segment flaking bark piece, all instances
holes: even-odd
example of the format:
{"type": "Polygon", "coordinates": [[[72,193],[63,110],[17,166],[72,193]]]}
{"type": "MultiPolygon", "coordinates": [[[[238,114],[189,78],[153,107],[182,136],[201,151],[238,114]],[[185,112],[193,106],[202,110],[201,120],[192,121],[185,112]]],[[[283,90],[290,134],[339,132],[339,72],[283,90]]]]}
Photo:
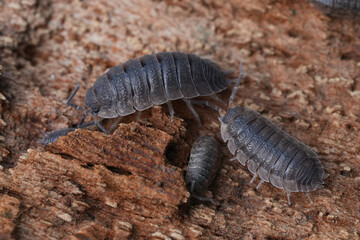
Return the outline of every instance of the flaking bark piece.
{"type": "MultiPolygon", "coordinates": [[[[70,235],[75,239],[88,236],[99,239],[122,239],[148,236],[158,231],[169,234],[170,229],[178,228],[180,221],[178,206],[187,201],[189,195],[186,190],[183,175],[181,169],[165,162],[164,154],[169,142],[176,141],[174,137],[159,129],[133,122],[129,124],[121,124],[113,134],[107,135],[101,132],[80,129],[60,138],[54,143],[48,145],[45,151],[31,149],[19,159],[18,165],[11,170],[11,175],[6,177],[0,172],[0,186],[13,194],[21,193],[22,212],[27,213],[18,217],[19,221],[23,223],[17,230],[17,234],[23,236],[27,235],[31,239],[40,239],[44,236],[54,235],[58,239],[70,235]],[[32,229],[38,229],[35,233],[32,229]]],[[[9,229],[5,234],[10,235],[14,234],[13,229],[9,229]]],[[[183,227],[179,229],[184,232],[183,227]]]]}
{"type": "Polygon", "coordinates": [[[176,205],[183,201],[185,191],[183,181],[183,179],[180,168],[165,163],[165,151],[169,143],[175,139],[164,131],[149,126],[145,126],[134,122],[129,124],[121,124],[113,134],[109,135],[100,132],[84,130],[78,130],[48,146],[47,150],[54,153],[65,155],[80,161],[83,167],[92,168],[105,168],[126,179],[126,185],[124,190],[128,191],[125,198],[137,198],[140,202],[144,198],[150,198],[159,202],[170,203],[176,205]],[[148,193],[136,185],[142,182],[149,191],[148,193]]]}

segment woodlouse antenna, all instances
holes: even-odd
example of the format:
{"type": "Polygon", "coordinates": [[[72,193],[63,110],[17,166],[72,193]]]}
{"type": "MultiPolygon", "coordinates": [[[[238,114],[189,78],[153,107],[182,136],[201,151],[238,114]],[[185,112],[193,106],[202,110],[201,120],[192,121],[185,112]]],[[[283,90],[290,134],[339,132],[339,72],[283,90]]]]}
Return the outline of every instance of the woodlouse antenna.
{"type": "Polygon", "coordinates": [[[62,136],[66,136],[67,134],[76,130],[77,129],[81,129],[85,128],[89,126],[95,125],[101,129],[104,133],[109,134],[109,133],[99,122],[95,121],[90,122],[85,124],[81,124],[83,123],[83,119],[82,119],[76,128],[64,128],[56,130],[53,131],[47,134],[43,131],[42,132],[44,136],[43,138],[37,141],[37,143],[40,143],[44,145],[45,146],[51,143],[54,143],[58,138],[62,136]]]}
{"type": "Polygon", "coordinates": [[[70,95],[66,102],[67,105],[72,107],[76,109],[76,110],[80,110],[84,111],[82,117],[77,126],[77,128],[84,128],[90,126],[95,125],[103,131],[104,133],[109,134],[109,133],[98,121],[94,121],[84,124],[83,124],[86,117],[91,110],[89,107],[89,109],[85,109],[85,108],[76,104],[72,102],[72,100],[78,91],[80,87],[80,83],[77,83],[76,87],[70,95]]]}
{"type": "Polygon", "coordinates": [[[85,109],[81,119],[78,124],[77,127],[80,128],[80,127],[83,123],[87,115],[91,110],[92,109],[87,109],[86,111],[85,109]]]}
{"type": "Polygon", "coordinates": [[[189,109],[192,113],[196,120],[199,126],[202,126],[200,118],[196,111],[193,107],[189,99],[187,98],[183,98],[183,100],[186,104],[189,109]]]}
{"type": "Polygon", "coordinates": [[[234,87],[233,88],[232,93],[229,99],[229,103],[228,105],[229,107],[233,105],[233,101],[235,97],[238,87],[240,84],[244,74],[243,72],[242,61],[240,64],[240,74],[236,82],[234,87]]]}
{"type": "Polygon", "coordinates": [[[78,91],[80,87],[80,83],[77,83],[76,87],[70,95],[66,102],[67,105],[72,107],[76,109],[77,110],[84,110],[84,107],[78,105],[72,102],[73,97],[75,96],[78,91]]]}

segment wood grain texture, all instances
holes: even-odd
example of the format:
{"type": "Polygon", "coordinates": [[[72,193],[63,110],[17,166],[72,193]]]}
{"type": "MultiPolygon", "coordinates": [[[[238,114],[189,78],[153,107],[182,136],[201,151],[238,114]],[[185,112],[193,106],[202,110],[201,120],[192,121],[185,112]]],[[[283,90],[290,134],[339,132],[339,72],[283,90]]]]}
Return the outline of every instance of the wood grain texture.
{"type": "MultiPolygon", "coordinates": [[[[162,1],[137,0],[131,1],[97,0],[91,1],[9,0],[0,2],[0,63],[2,67],[0,83],[0,228],[0,239],[242,239],[358,239],[360,230],[359,213],[360,169],[359,165],[360,93],[359,65],[360,59],[360,22],[353,18],[332,18],[317,9],[307,0],[295,1],[231,0],[227,1],[205,0],[162,1]],[[142,112],[141,121],[136,122],[136,115],[126,116],[115,133],[107,136],[93,129],[76,131],[45,149],[35,142],[42,137],[41,130],[48,132],[57,129],[76,126],[82,113],[66,106],[65,101],[78,82],[82,85],[73,102],[83,106],[85,92],[106,69],[133,58],[162,51],[180,51],[195,54],[216,62],[225,70],[234,70],[233,77],[238,76],[240,61],[245,71],[245,76],[235,99],[236,104],[256,110],[289,133],[311,147],[319,156],[328,176],[323,188],[311,194],[314,203],[310,204],[304,194],[292,194],[292,206],[288,207],[285,193],[266,184],[256,191],[256,182],[250,185],[251,173],[236,162],[229,162],[231,155],[223,144],[222,151],[225,155],[218,174],[206,195],[221,204],[217,207],[201,202],[188,203],[189,194],[185,189],[184,177],[190,146],[200,134],[213,134],[219,139],[218,113],[205,107],[195,106],[204,125],[200,128],[182,101],[173,101],[176,122],[171,123],[166,105],[142,112]]],[[[230,89],[216,96],[221,101],[206,99],[225,107],[230,93],[230,89]]],[[[108,130],[112,121],[103,121],[108,130]]]]}

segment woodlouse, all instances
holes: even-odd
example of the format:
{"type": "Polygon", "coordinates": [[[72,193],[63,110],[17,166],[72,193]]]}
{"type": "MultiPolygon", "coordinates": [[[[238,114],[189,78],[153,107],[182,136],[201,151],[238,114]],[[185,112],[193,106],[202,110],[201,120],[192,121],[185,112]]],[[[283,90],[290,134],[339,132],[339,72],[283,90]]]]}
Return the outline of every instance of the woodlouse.
{"type": "MultiPolygon", "coordinates": [[[[232,154],[237,156],[231,160],[237,159],[240,163],[248,168],[250,172],[254,175],[251,182],[258,176],[262,179],[257,187],[257,190],[263,182],[269,182],[275,187],[286,190],[289,206],[291,192],[305,192],[311,202],[308,192],[321,188],[323,183],[323,179],[327,177],[324,171],[324,169],[315,152],[310,149],[310,148],[275,125],[255,111],[244,107],[237,106],[230,108],[223,114],[224,110],[219,107],[208,102],[192,101],[193,103],[204,104],[220,112],[221,131],[221,135],[223,139],[227,144],[228,148],[232,154]]],[[[229,106],[233,105],[233,101],[237,89],[241,81],[243,73],[241,73],[230,97],[229,106]]]]}
{"type": "Polygon", "coordinates": [[[204,194],[214,179],[219,168],[221,163],[221,156],[220,143],[212,136],[200,136],[194,143],[192,147],[185,179],[187,186],[188,191],[190,192],[191,196],[200,200],[210,201],[216,205],[218,204],[212,199],[204,196],[204,194]]]}
{"type": "MultiPolygon", "coordinates": [[[[95,81],[94,85],[87,90],[85,98],[85,106],[88,110],[84,115],[89,111],[94,115],[104,118],[112,118],[129,115],[137,111],[142,111],[156,105],[167,103],[170,111],[171,119],[173,119],[174,112],[171,102],[172,100],[183,99],[200,124],[199,117],[187,99],[199,96],[205,96],[220,92],[228,87],[232,80],[227,79],[227,73],[222,71],[219,66],[210,60],[204,59],[192,54],[187,54],[179,52],[162,52],[151,55],[146,55],[138,59],[132,59],[120,65],[110,68],[109,71],[102,75],[95,81]]],[[[75,108],[84,110],[84,108],[71,102],[79,88],[79,84],[67,100],[67,104],[75,108]]],[[[101,125],[95,122],[93,124],[101,125]]]]}

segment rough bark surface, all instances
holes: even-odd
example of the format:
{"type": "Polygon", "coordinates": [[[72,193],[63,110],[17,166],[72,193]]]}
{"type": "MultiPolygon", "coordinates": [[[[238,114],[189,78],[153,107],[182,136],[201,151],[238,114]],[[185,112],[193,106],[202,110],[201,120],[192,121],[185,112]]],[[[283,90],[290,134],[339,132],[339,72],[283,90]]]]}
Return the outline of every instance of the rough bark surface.
{"type": "MultiPolygon", "coordinates": [[[[0,2],[0,239],[302,239],[359,239],[360,235],[360,133],[360,20],[355,18],[330,18],[315,8],[307,1],[253,1],[177,0],[157,1],[141,0],[129,1],[99,0],[93,1],[9,0],[0,2]],[[82,86],[74,101],[83,106],[85,92],[106,69],[132,58],[161,51],[180,51],[197,54],[216,61],[226,70],[235,70],[233,77],[237,77],[239,64],[243,62],[246,75],[236,97],[236,103],[257,110],[316,151],[330,176],[326,180],[324,188],[312,193],[313,205],[302,193],[292,194],[292,206],[288,206],[285,192],[266,183],[256,192],[254,184],[249,184],[252,175],[237,162],[230,162],[231,155],[223,144],[223,164],[207,195],[220,202],[219,206],[197,201],[191,202],[185,186],[184,177],[190,146],[200,134],[215,134],[219,139],[219,125],[217,113],[205,107],[195,106],[204,124],[200,128],[182,101],[174,102],[175,122],[171,123],[166,105],[144,111],[139,122],[135,114],[124,118],[112,134],[107,135],[94,129],[77,130],[44,148],[35,142],[43,136],[40,132],[75,126],[83,114],[63,104],[78,81],[82,86]]],[[[225,103],[230,94],[229,90],[216,96],[225,103]]],[[[102,123],[108,128],[115,124],[110,119],[102,123]]]]}

